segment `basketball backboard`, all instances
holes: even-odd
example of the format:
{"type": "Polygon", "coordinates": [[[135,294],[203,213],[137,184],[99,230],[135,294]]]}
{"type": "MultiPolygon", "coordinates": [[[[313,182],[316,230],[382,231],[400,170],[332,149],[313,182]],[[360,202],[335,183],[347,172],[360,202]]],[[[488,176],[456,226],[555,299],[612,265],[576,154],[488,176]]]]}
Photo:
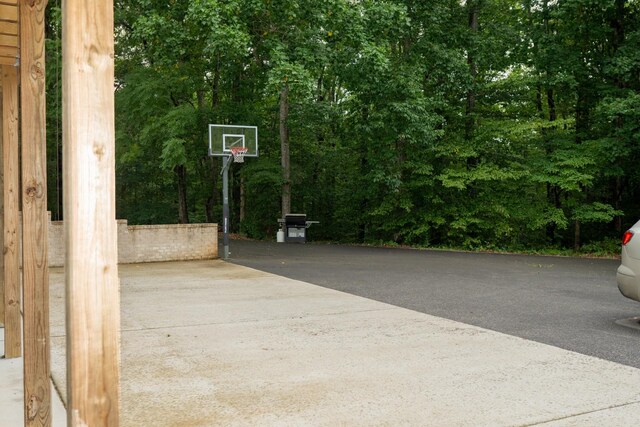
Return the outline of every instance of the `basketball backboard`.
{"type": "Polygon", "coordinates": [[[231,156],[231,149],[234,147],[243,147],[248,149],[244,157],[258,157],[258,132],[256,126],[228,125],[209,124],[209,156],[231,156]]]}

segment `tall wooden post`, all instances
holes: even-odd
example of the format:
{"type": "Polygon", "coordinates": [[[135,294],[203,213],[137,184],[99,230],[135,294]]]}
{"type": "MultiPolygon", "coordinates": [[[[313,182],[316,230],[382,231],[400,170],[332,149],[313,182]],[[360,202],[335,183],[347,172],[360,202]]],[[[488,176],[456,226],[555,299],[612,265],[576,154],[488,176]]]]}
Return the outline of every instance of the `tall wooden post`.
{"type": "Polygon", "coordinates": [[[67,348],[67,370],[69,426],[119,426],[119,324],[120,320],[117,254],[117,225],[115,217],[115,158],[113,1],[63,0],[63,125],[64,207],[66,254],[67,348]]]}
{"type": "MultiPolygon", "coordinates": [[[[5,320],[6,303],[5,298],[4,275],[4,266],[3,261],[0,264],[0,324],[4,328],[5,320]]],[[[2,148],[4,128],[3,124],[5,111],[4,110],[2,91],[3,93],[3,84],[1,68],[0,69],[0,153],[2,152],[2,148]]],[[[2,193],[4,190],[4,174],[2,168],[2,160],[0,160],[0,199],[2,199],[2,193]]],[[[0,206],[0,229],[4,231],[4,217],[3,206],[0,206]]],[[[0,235],[0,247],[5,246],[1,235],[0,235]]],[[[6,347],[2,350],[6,352],[6,347]]]]}
{"type": "MultiPolygon", "coordinates": [[[[5,321],[4,316],[6,309],[7,302],[4,297],[5,296],[4,287],[4,257],[0,263],[0,325],[4,326],[5,321]]],[[[4,137],[4,117],[5,113],[4,104],[4,98],[1,96],[4,89],[4,84],[2,79],[1,64],[0,66],[0,153],[2,153],[2,144],[4,137]]],[[[2,168],[4,165],[0,159],[0,199],[3,198],[4,186],[4,172],[2,168]]],[[[4,203],[0,200],[0,230],[4,230],[4,203]]],[[[0,248],[4,246],[4,242],[3,235],[0,235],[0,248]]],[[[3,350],[6,354],[6,344],[3,350]]]]}
{"type": "MultiPolygon", "coordinates": [[[[0,105],[0,139],[4,139],[5,146],[14,144],[17,148],[18,140],[18,112],[17,101],[18,97],[17,72],[15,68],[18,64],[19,48],[18,0],[1,0],[0,5],[0,80],[1,92],[5,93],[0,105]],[[6,72],[9,76],[3,81],[2,76],[6,72]],[[3,68],[7,65],[11,68],[3,68]]],[[[4,275],[4,268],[0,268],[0,320],[5,326],[5,344],[4,353],[5,357],[18,357],[21,353],[21,336],[20,289],[19,282],[10,281],[5,285],[7,279],[4,275]]],[[[3,190],[6,191],[6,180],[3,179],[3,190]]],[[[0,241],[0,249],[6,246],[0,241]]],[[[4,224],[0,226],[0,230],[5,230],[4,224]]],[[[7,158],[3,162],[6,168],[7,158]]],[[[0,240],[4,233],[0,231],[0,240]]],[[[0,260],[0,266],[4,259],[0,260]]]]}
{"type": "Polygon", "coordinates": [[[18,203],[19,191],[18,145],[19,139],[18,86],[18,72],[16,67],[11,65],[2,65],[2,84],[3,88],[2,105],[3,116],[2,125],[2,178],[3,182],[2,191],[2,211],[3,223],[2,227],[3,253],[3,271],[5,318],[5,358],[11,358],[20,357],[22,352],[21,325],[21,280],[19,268],[18,203]]]}
{"type": "Polygon", "coordinates": [[[44,25],[46,0],[20,0],[21,91],[22,131],[22,184],[23,218],[24,361],[25,426],[51,426],[50,348],[49,329],[49,288],[47,242],[48,232],[46,171],[45,53],[45,40],[44,25]]]}

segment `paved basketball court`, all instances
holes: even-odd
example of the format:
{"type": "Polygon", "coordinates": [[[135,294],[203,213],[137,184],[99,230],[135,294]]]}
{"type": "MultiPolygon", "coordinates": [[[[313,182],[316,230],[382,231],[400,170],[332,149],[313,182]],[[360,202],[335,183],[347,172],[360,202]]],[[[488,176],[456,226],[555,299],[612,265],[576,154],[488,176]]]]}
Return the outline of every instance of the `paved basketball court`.
{"type": "MultiPolygon", "coordinates": [[[[444,319],[216,260],[193,262],[127,265],[120,267],[122,299],[122,426],[152,426],[363,425],[495,426],[550,425],[635,425],[640,408],[640,373],[638,369],[444,319]]],[[[62,269],[51,269],[52,377],[64,396],[65,381],[64,334],[64,289],[62,269]]],[[[22,410],[7,384],[7,360],[0,360],[0,414],[22,410]],[[15,399],[4,399],[11,392],[15,399]]]]}

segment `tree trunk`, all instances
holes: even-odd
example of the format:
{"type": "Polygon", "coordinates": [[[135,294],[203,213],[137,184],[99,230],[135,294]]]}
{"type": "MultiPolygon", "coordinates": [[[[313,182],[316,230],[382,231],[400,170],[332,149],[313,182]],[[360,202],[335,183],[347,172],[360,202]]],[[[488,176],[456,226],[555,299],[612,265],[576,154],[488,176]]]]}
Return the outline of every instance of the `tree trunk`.
{"type": "Polygon", "coordinates": [[[557,117],[556,109],[555,105],[554,92],[552,88],[548,88],[547,91],[547,101],[549,112],[549,121],[551,122],[556,121],[557,117]]]}
{"type": "Polygon", "coordinates": [[[615,0],[615,14],[613,19],[611,20],[610,25],[613,30],[613,36],[612,40],[613,50],[617,51],[623,43],[625,39],[625,5],[628,0],[615,0]]]}
{"type": "Polygon", "coordinates": [[[186,172],[186,168],[183,164],[174,168],[178,179],[178,222],[181,224],[188,224],[189,222],[187,204],[186,172]]]}
{"type": "Polygon", "coordinates": [[[205,208],[205,212],[206,218],[208,223],[213,223],[217,222],[217,221],[214,215],[214,207],[218,202],[218,197],[219,191],[217,185],[219,177],[219,160],[217,157],[213,157],[209,156],[208,159],[208,164],[210,172],[210,183],[211,181],[210,191],[211,191],[206,203],[205,208]]]}
{"type": "MultiPolygon", "coordinates": [[[[622,177],[618,176],[615,181],[614,204],[615,209],[619,211],[622,207],[622,203],[623,187],[622,177]]],[[[622,233],[622,226],[623,216],[618,214],[615,218],[615,229],[618,234],[622,233]]]]}
{"type": "Polygon", "coordinates": [[[579,251],[581,246],[581,234],[580,221],[576,220],[575,222],[574,237],[574,249],[575,251],[579,251]]]}
{"type": "Polygon", "coordinates": [[[590,98],[588,93],[590,89],[587,87],[588,83],[584,82],[580,82],[576,87],[577,97],[575,115],[575,139],[577,144],[581,144],[588,133],[591,119],[590,118],[591,103],[589,98],[590,98]]]}
{"type": "Polygon", "coordinates": [[[220,95],[220,58],[218,58],[216,64],[214,77],[212,91],[212,109],[216,109],[219,105],[220,95]]]}
{"type": "MultiPolygon", "coordinates": [[[[467,59],[471,80],[471,86],[467,92],[466,120],[465,123],[465,140],[470,141],[473,135],[475,124],[474,112],[476,99],[475,86],[478,70],[474,55],[474,48],[472,45],[468,50],[467,59]]],[[[468,27],[472,33],[473,45],[475,44],[475,38],[478,32],[478,15],[479,7],[478,2],[468,2],[469,11],[468,12],[468,27]]]]}
{"type": "MultiPolygon", "coordinates": [[[[614,33],[612,42],[614,51],[616,53],[625,40],[625,8],[626,0],[615,0],[615,7],[616,11],[614,19],[610,22],[614,33]]],[[[619,176],[615,178],[614,206],[616,210],[621,210],[623,197],[623,177],[619,176]]],[[[622,234],[623,216],[617,215],[614,221],[615,229],[618,234],[622,234]]],[[[616,86],[620,89],[624,89],[626,85],[622,77],[616,76],[614,80],[616,86]]],[[[616,129],[621,129],[624,125],[623,118],[619,117],[614,121],[616,129]]]]}
{"type": "MultiPolygon", "coordinates": [[[[364,243],[366,238],[366,233],[367,229],[365,216],[368,210],[369,200],[366,196],[360,200],[359,206],[359,210],[357,232],[357,241],[360,243],[364,243]]],[[[361,176],[365,176],[368,172],[368,167],[367,152],[366,145],[362,144],[360,164],[360,170],[361,176]]]]}
{"type": "Polygon", "coordinates": [[[542,100],[542,88],[540,84],[538,84],[536,90],[536,100],[535,102],[536,106],[536,110],[541,118],[545,115],[543,113],[542,100]]]}
{"type": "Polygon", "coordinates": [[[288,119],[289,111],[289,87],[286,83],[280,94],[280,113],[279,122],[281,146],[281,162],[283,178],[281,199],[282,203],[282,217],[290,213],[291,203],[290,161],[288,119]]]}
{"type": "MultiPolygon", "coordinates": [[[[367,216],[369,209],[369,193],[365,190],[359,202],[359,210],[357,213],[357,241],[360,243],[364,243],[367,236],[367,216]]],[[[367,144],[359,144],[360,163],[359,170],[360,175],[359,178],[360,182],[370,171],[368,159],[368,148],[367,144]]],[[[369,110],[365,107],[363,114],[362,120],[365,124],[369,119],[369,110]]]]}
{"type": "MultiPolygon", "coordinates": [[[[205,212],[207,223],[214,223],[218,221],[214,214],[214,208],[218,202],[219,188],[218,190],[217,183],[220,175],[219,170],[219,158],[210,156],[208,159],[209,178],[210,182],[210,194],[205,204],[205,212]]],[[[218,58],[216,62],[215,71],[212,88],[211,89],[211,108],[215,114],[219,104],[220,80],[220,59],[218,58]]],[[[204,109],[204,104],[201,108],[204,109]]]]}
{"type": "Polygon", "coordinates": [[[63,145],[61,140],[57,146],[57,168],[56,179],[57,201],[57,215],[55,216],[56,220],[61,221],[64,219],[63,214],[63,145]]]}
{"type": "MultiPolygon", "coordinates": [[[[561,191],[558,186],[547,183],[547,196],[549,203],[557,209],[561,209],[561,191]]],[[[557,240],[556,235],[557,225],[554,223],[549,223],[546,228],[546,232],[551,244],[555,244],[557,240]]]]}
{"type": "Polygon", "coordinates": [[[324,70],[325,72],[324,66],[317,81],[316,88],[316,102],[323,102],[325,98],[324,97],[324,70]]]}
{"type": "Polygon", "coordinates": [[[239,225],[240,223],[241,225],[245,218],[245,180],[244,176],[240,175],[240,186],[239,190],[240,196],[239,217],[239,225]]]}
{"type": "Polygon", "coordinates": [[[201,89],[200,89],[196,91],[198,109],[201,113],[204,110],[205,106],[205,91],[201,89]]]}

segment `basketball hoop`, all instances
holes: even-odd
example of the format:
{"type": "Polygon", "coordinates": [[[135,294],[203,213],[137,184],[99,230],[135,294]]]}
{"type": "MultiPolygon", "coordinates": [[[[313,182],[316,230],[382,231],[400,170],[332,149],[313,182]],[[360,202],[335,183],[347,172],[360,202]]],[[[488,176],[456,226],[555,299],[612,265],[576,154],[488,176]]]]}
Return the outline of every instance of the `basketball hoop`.
{"type": "Polygon", "coordinates": [[[239,163],[243,163],[245,154],[249,151],[248,147],[231,147],[230,150],[232,154],[234,161],[235,162],[239,163]]]}

